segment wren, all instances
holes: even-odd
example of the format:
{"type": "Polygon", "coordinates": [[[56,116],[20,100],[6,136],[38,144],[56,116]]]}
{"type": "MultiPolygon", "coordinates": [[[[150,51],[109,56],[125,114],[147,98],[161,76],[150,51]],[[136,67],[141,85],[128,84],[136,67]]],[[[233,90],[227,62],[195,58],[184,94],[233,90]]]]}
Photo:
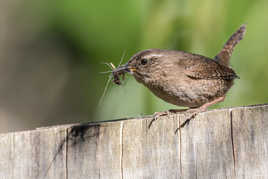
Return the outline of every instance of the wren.
{"type": "MultiPolygon", "coordinates": [[[[228,40],[221,51],[212,59],[204,56],[182,51],[173,50],[151,49],[141,51],[135,54],[126,64],[121,66],[114,70],[115,77],[118,79],[121,74],[128,72],[134,76],[137,81],[145,86],[155,95],[165,101],[174,105],[188,107],[195,111],[202,112],[212,105],[223,101],[226,94],[233,84],[234,79],[239,78],[232,68],[228,65],[234,48],[238,42],[242,39],[245,33],[246,29],[245,25],[242,25],[228,40]]],[[[160,113],[161,116],[164,113],[160,113]]]]}

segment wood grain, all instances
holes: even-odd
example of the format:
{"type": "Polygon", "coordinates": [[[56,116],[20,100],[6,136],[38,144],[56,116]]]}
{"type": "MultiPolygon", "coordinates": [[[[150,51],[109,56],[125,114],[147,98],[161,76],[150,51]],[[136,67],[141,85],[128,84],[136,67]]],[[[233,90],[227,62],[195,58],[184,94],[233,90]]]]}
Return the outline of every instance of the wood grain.
{"type": "Polygon", "coordinates": [[[184,113],[162,117],[155,121],[149,129],[148,127],[152,119],[150,116],[145,117],[85,124],[79,124],[42,128],[30,131],[0,134],[0,178],[10,179],[25,178],[29,179],[44,178],[49,179],[102,178],[117,179],[127,178],[131,179],[144,178],[184,178],[188,179],[197,178],[268,178],[268,105],[261,105],[214,110],[198,114],[195,119],[175,134],[176,129],[191,115],[184,113]]]}

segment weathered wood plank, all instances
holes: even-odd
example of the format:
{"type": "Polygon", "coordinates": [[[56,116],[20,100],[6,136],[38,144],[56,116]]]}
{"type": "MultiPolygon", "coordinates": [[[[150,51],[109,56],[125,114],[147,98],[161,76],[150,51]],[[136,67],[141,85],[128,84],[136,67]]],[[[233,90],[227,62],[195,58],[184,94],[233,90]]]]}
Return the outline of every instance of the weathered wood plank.
{"type": "Polygon", "coordinates": [[[268,178],[268,105],[260,105],[256,106],[240,107],[235,108],[214,110],[199,114],[195,119],[175,134],[176,129],[190,116],[185,113],[161,118],[154,122],[149,130],[148,126],[152,119],[150,116],[138,119],[119,120],[110,122],[103,122],[43,128],[31,131],[4,134],[0,134],[0,178],[14,179],[19,178],[82,178],[164,178],[268,178]]]}
{"type": "Polygon", "coordinates": [[[61,142],[65,139],[66,133],[62,131],[57,128],[52,128],[39,131],[20,132],[11,134],[1,134],[0,137],[0,178],[25,178],[29,179],[42,178],[65,178],[66,165],[65,158],[66,154],[64,145],[60,148],[61,142]]]}
{"type": "Polygon", "coordinates": [[[232,148],[231,130],[230,126],[229,111],[227,110],[219,110],[200,114],[187,128],[181,130],[181,145],[182,175],[187,178],[230,178],[234,175],[232,148]]]}
{"type": "Polygon", "coordinates": [[[121,146],[122,140],[122,123],[124,122],[119,122],[115,123],[105,123],[101,125],[98,146],[97,161],[100,173],[98,178],[117,179],[122,177],[121,171],[122,145],[121,146]]]}
{"type": "Polygon", "coordinates": [[[268,178],[268,106],[259,106],[252,108],[242,108],[236,109],[231,111],[232,114],[234,143],[235,159],[236,163],[235,165],[237,177],[242,178],[268,178]]]}
{"type": "Polygon", "coordinates": [[[174,132],[178,126],[177,120],[173,118],[174,116],[169,119],[165,118],[160,119],[153,124],[150,129],[148,129],[149,123],[153,119],[149,118],[142,120],[135,120],[125,121],[123,124],[123,144],[122,142],[123,148],[123,178],[166,178],[167,175],[171,178],[175,178],[181,174],[178,170],[180,164],[179,161],[179,138],[174,132]]]}
{"type": "Polygon", "coordinates": [[[13,156],[14,146],[14,142],[13,138],[14,134],[12,133],[8,133],[10,134],[6,134],[0,135],[0,178],[14,178],[13,172],[14,164],[13,156]]]}

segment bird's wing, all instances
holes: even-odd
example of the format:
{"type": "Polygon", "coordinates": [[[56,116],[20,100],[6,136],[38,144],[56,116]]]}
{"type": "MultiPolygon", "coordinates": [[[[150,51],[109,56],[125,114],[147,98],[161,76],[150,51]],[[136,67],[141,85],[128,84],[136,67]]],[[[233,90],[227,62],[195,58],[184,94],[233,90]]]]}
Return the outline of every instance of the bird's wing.
{"type": "Polygon", "coordinates": [[[188,58],[183,60],[184,66],[185,67],[184,72],[188,77],[195,79],[218,79],[231,80],[237,78],[239,78],[234,71],[230,68],[226,66],[220,64],[214,60],[207,58],[203,56],[191,54],[190,59],[188,55],[188,58]]]}

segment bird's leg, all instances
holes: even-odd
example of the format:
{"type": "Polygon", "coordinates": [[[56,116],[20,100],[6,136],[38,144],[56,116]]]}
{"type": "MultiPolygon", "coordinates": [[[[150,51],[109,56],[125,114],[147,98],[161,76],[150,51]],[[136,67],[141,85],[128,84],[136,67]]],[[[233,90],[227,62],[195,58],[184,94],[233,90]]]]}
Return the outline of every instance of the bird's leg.
{"type": "Polygon", "coordinates": [[[196,117],[199,113],[206,111],[209,106],[216,104],[220,102],[224,101],[225,97],[226,96],[222,96],[222,97],[217,98],[212,101],[209,102],[204,104],[201,106],[196,108],[184,109],[171,109],[166,111],[160,112],[156,112],[154,113],[153,118],[150,123],[148,127],[149,128],[151,127],[152,123],[156,121],[159,117],[164,116],[171,115],[169,114],[176,113],[174,114],[181,112],[188,112],[193,113],[190,117],[183,122],[177,130],[176,128],[175,134],[181,128],[183,128],[186,124],[188,125],[190,121],[196,117]]]}
{"type": "Polygon", "coordinates": [[[187,123],[188,125],[190,121],[196,117],[196,115],[202,112],[206,111],[209,106],[216,104],[220,102],[224,101],[225,97],[226,96],[222,96],[222,97],[217,98],[210,102],[206,103],[201,106],[197,108],[191,108],[186,111],[189,112],[194,113],[189,117],[191,118],[186,119],[180,126],[177,130],[176,128],[175,134],[178,130],[178,129],[183,128],[187,123]]]}
{"type": "Polygon", "coordinates": [[[203,112],[207,110],[208,107],[221,102],[224,101],[225,97],[226,96],[222,96],[222,97],[217,98],[210,102],[206,103],[199,107],[200,111],[198,112],[203,112]]]}

